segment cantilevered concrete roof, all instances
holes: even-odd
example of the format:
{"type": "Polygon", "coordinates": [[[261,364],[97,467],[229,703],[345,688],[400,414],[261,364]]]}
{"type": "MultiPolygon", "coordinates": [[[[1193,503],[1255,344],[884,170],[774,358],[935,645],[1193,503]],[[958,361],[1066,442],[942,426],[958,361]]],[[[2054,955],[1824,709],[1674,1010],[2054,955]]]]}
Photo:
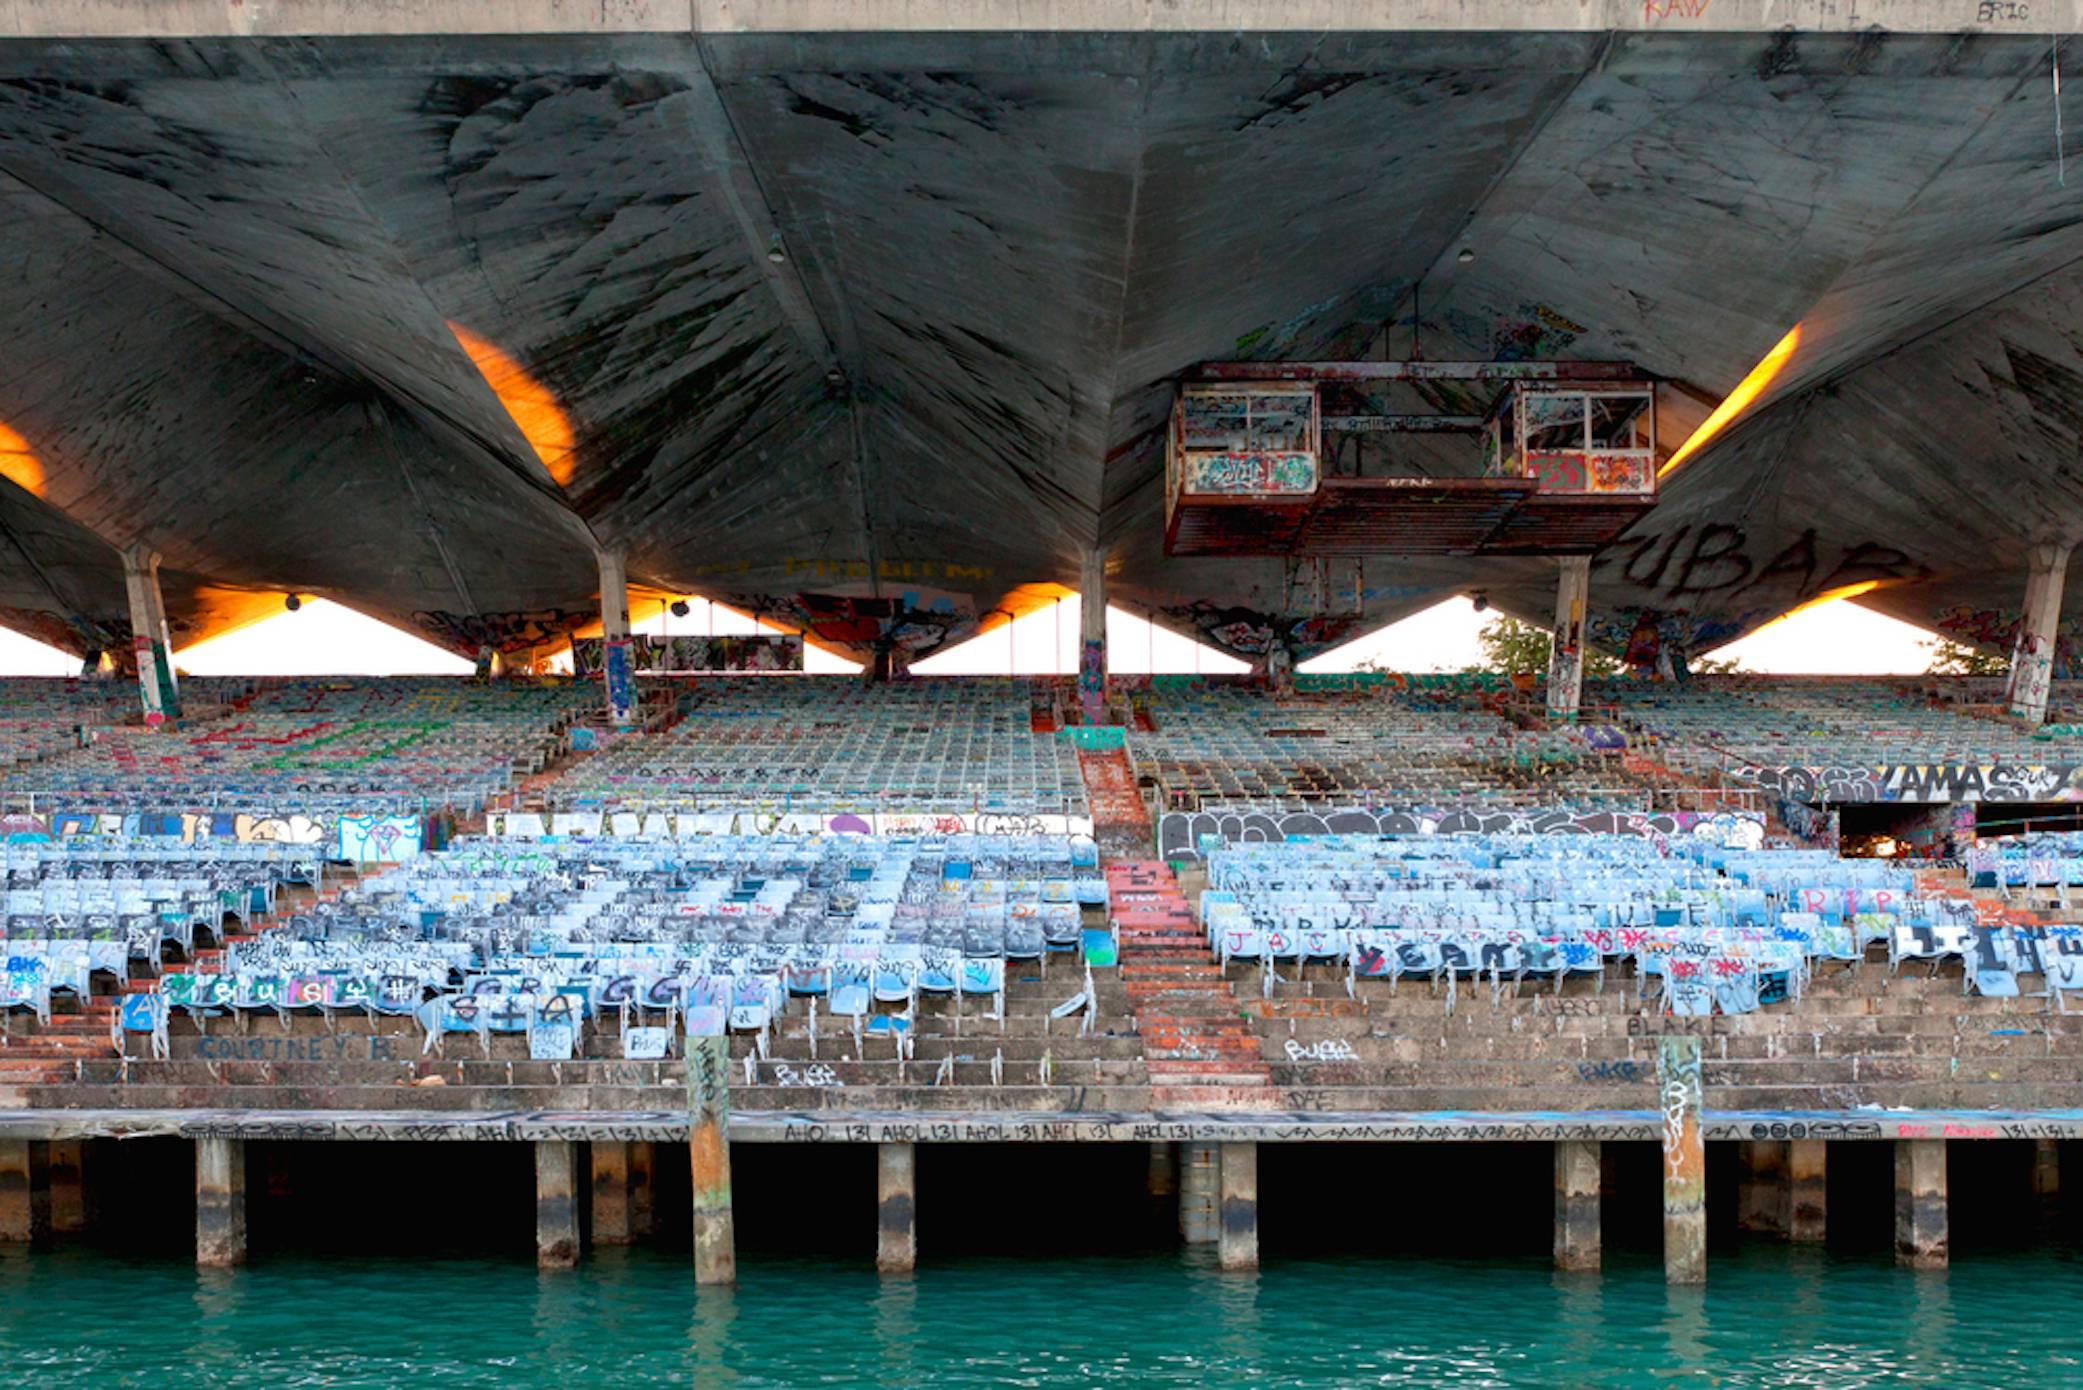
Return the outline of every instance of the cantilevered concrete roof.
{"type": "Polygon", "coordinates": [[[83,652],[128,632],[116,549],[140,541],[164,553],[171,609],[199,636],[283,589],[335,597],[460,649],[532,647],[595,615],[594,545],[626,548],[632,579],[827,627],[856,652],[883,638],[930,650],[1033,583],[1076,584],[1084,549],[1108,549],[1113,600],[1248,653],[1279,632],[1303,655],[1464,588],[1545,618],[1554,567],[1543,561],[1168,561],[1161,552],[1161,433],[1174,380],[1203,360],[1375,357],[1631,359],[1659,379],[1664,445],[1674,445],[1798,325],[1795,347],[1749,409],[1669,473],[1661,506],[1596,563],[1593,630],[1622,635],[1646,612],[1702,647],[1831,591],[1976,640],[2006,641],[2032,543],[2081,533],[2083,190],[2057,158],[2049,26],[2075,27],[2078,5],[1649,0],[1645,3],[1004,3],[351,0],[0,0],[0,421],[35,457],[0,485],[0,618],[83,652]]]}

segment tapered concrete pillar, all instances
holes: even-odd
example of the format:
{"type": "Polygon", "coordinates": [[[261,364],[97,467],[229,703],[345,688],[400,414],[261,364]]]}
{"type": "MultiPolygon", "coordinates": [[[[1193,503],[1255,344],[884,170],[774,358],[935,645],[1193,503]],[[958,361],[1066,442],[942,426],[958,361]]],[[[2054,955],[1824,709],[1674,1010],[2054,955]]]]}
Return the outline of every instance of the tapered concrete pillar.
{"type": "Polygon", "coordinates": [[[1177,1189],[1177,1146],[1167,1140],[1149,1143],[1146,1189],[1151,1197],[1165,1197],[1173,1195],[1177,1189]]]}
{"type": "Polygon", "coordinates": [[[1941,1269],[1949,1263],[1947,1194],[1946,1140],[1895,1140],[1895,1247],[1897,1264],[1912,1269],[1941,1269]]]}
{"type": "Polygon", "coordinates": [[[204,1138],[196,1140],[196,1262],[201,1267],[227,1268],[245,1263],[247,1249],[245,1140],[225,1138],[204,1138]]]}
{"type": "Polygon", "coordinates": [[[1564,1271],[1598,1271],[1602,1257],[1601,1214],[1601,1143],[1596,1140],[1560,1140],[1555,1142],[1555,1209],[1554,1258],[1556,1269],[1564,1271]]]}
{"type": "Polygon", "coordinates": [[[2025,597],[2015,641],[2006,698],[2010,713],[2034,723],[2044,722],[2055,659],[2057,634],[2070,550],[2068,545],[2044,544],[2032,547],[2025,597]]]}
{"type": "Polygon", "coordinates": [[[736,1271],[729,1143],[728,1050],[725,1037],[688,1037],[687,1046],[695,1278],[698,1285],[734,1285],[736,1271]]]}
{"type": "Polygon", "coordinates": [[[51,1227],[54,1234],[75,1234],[86,1230],[87,1216],[84,1195],[84,1143],[78,1140],[52,1142],[48,1146],[48,1183],[50,1194],[51,1227]]]}
{"type": "Polygon", "coordinates": [[[539,1269],[561,1269],[577,1266],[581,1245],[577,1144],[567,1141],[538,1141],[535,1145],[536,1175],[536,1243],[539,1269]]]}
{"type": "Polygon", "coordinates": [[[1678,1284],[1703,1283],[1706,1276],[1705,1152],[1701,1124],[1702,1095],[1700,1038],[1667,1036],[1659,1038],[1659,1089],[1662,1129],[1664,1257],[1667,1283],[1678,1284]]]}
{"type": "Polygon", "coordinates": [[[630,1244],[633,1236],[629,1164],[630,1144],[596,1139],[590,1145],[591,1210],[591,1239],[596,1246],[618,1246],[630,1244]]]}
{"type": "Polygon", "coordinates": [[[1258,1206],[1258,1144],[1254,1141],[1236,1141],[1219,1144],[1218,1263],[1223,1270],[1256,1270],[1259,1262],[1258,1206]]]}
{"type": "Polygon", "coordinates": [[[600,607],[604,641],[603,672],[609,714],[614,724],[626,726],[636,718],[636,700],[631,646],[625,558],[620,551],[603,549],[596,552],[600,587],[600,607]]]}
{"type": "Polygon", "coordinates": [[[51,1227],[46,1144],[25,1140],[0,1140],[0,1244],[46,1245],[51,1227]]]}
{"type": "Polygon", "coordinates": [[[156,727],[180,718],[178,687],[171,655],[170,636],[159,580],[159,555],[143,545],[131,545],[122,554],[132,627],[132,639],[146,725],[156,727]]]}
{"type": "Polygon", "coordinates": [[[877,1244],[876,1267],[881,1274],[910,1273],[915,1269],[917,1253],[916,1226],[916,1150],[912,1143],[884,1142],[877,1145],[877,1244]]]}
{"type": "Polygon", "coordinates": [[[1218,1146],[1211,1143],[1181,1143],[1180,1148],[1179,1213],[1181,1239],[1187,1245],[1216,1244],[1219,1226],[1218,1206],[1220,1157],[1218,1146]]]}
{"type": "Polygon", "coordinates": [[[628,1168],[630,1226],[633,1239],[647,1239],[655,1233],[655,1191],[656,1145],[648,1140],[628,1144],[629,1157],[628,1168]]]}
{"type": "Polygon", "coordinates": [[[1580,708],[1584,662],[1583,644],[1588,595],[1590,558],[1586,556],[1561,557],[1547,690],[1547,710],[1550,720],[1575,721],[1580,708]]]}
{"type": "Polygon", "coordinates": [[[1107,584],[1105,550],[1096,547],[1085,551],[1081,569],[1080,595],[1081,603],[1078,691],[1082,722],[1088,726],[1105,723],[1108,673],[1106,638],[1107,584]]]}
{"type": "Polygon", "coordinates": [[[1769,1140],[1749,1140],[1738,1144],[1739,1180],[1738,1207],[1738,1228],[1743,1232],[1775,1239],[1788,1239],[1792,1222],[1792,1196],[1788,1158],[1789,1141],[1769,1140]]]}
{"type": "Polygon", "coordinates": [[[1824,1140],[1802,1139],[1790,1141],[1788,1148],[1788,1168],[1790,1195],[1790,1211],[1789,1238],[1796,1244],[1819,1244],[1825,1241],[1827,1232],[1827,1146],[1824,1140]]]}

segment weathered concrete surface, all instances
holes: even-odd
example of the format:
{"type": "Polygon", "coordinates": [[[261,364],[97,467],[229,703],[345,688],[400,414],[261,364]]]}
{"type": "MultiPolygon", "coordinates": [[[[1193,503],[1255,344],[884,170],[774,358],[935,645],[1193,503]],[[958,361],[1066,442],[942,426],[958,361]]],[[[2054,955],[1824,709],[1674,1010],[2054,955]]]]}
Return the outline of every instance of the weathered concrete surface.
{"type": "Polygon", "coordinates": [[[195,1141],[196,1261],[201,1267],[224,1268],[244,1264],[247,1251],[247,1196],[245,1140],[231,1138],[205,1137],[195,1141]]]}
{"type": "Polygon", "coordinates": [[[1659,1039],[1659,1086],[1664,1264],[1668,1284],[1697,1284],[1705,1281],[1707,1224],[1705,1158],[1700,1083],[1701,1047],[1698,1037],[1665,1037],[1659,1039]]]}
{"type": "Polygon", "coordinates": [[[535,1142],[536,1195],[535,1200],[536,1247],[539,1268],[558,1269],[576,1267],[581,1250],[578,1162],[578,1144],[568,1141],[546,1140],[535,1142]]]}
{"type": "Polygon", "coordinates": [[[1894,1213],[1896,1263],[1912,1269],[1941,1269],[1949,1263],[1949,1248],[1946,1140],[1896,1140],[1895,1153],[1894,1213]]]}
{"type": "Polygon", "coordinates": [[[1255,1141],[1231,1141],[1219,1145],[1218,1264],[1228,1271],[1255,1270],[1259,1262],[1258,1148],[1255,1141]]]}
{"type": "MultiPolygon", "coordinates": [[[[225,621],[227,599],[289,589],[341,598],[457,647],[524,650],[594,616],[594,545],[626,548],[632,583],[715,593],[828,631],[834,646],[930,651],[1025,582],[1077,583],[1081,556],[1105,545],[1114,600],[1253,656],[1277,639],[1306,654],[1475,583],[1511,613],[1549,620],[1553,569],[1542,562],[1375,562],[1321,595],[1272,563],[1163,559],[1158,437],[1174,378],[1200,360],[1394,355],[1630,358],[1661,379],[1662,438],[1675,444],[1797,323],[1799,346],[1751,411],[1668,477],[1663,507],[1594,563],[1588,632],[1611,645],[1647,613],[1696,650],[1818,594],[1872,582],[1862,601],[2004,651],[2015,628],[2027,552],[2074,512],[2083,270],[2052,155],[2047,41],[2076,11],[1896,0],[1865,7],[1540,2],[1524,7],[1268,0],[999,6],[830,0],[502,6],[496,35],[460,0],[4,4],[0,30],[0,314],[21,330],[0,387],[0,420],[34,451],[41,481],[1,484],[0,615],[84,651],[126,632],[116,548],[141,541],[166,556],[169,619],[192,638],[225,621]],[[498,351],[562,409],[567,438],[524,437],[450,325],[498,351]]],[[[1448,466],[1422,442],[1406,461],[1448,466]]]]}
{"type": "Polygon", "coordinates": [[[1789,1239],[1793,1220],[1793,1194],[1789,1140],[1751,1140],[1738,1145],[1738,1229],[1746,1233],[1779,1239],[1789,1239]]]}
{"type": "Polygon", "coordinates": [[[1821,1244],[1827,1239],[1827,1144],[1822,1140],[1800,1139],[1788,1143],[1788,1170],[1791,1189],[1791,1213],[1789,1237],[1796,1244],[1821,1244]]]}
{"type": "Polygon", "coordinates": [[[917,1206],[916,1146],[910,1143],[886,1142],[877,1145],[876,1269],[882,1273],[910,1273],[915,1269],[917,1258],[916,1210],[917,1206]]]}
{"type": "Polygon", "coordinates": [[[599,1140],[590,1142],[591,1214],[591,1237],[594,1244],[604,1246],[628,1245],[635,1236],[633,1216],[631,1154],[632,1145],[625,1141],[599,1140]]]}
{"type": "Polygon", "coordinates": [[[1219,1228],[1220,1176],[1220,1144],[1207,1142],[1180,1142],[1179,1221],[1182,1242],[1189,1245],[1216,1244],[1219,1228]]]}
{"type": "Polygon", "coordinates": [[[0,1244],[44,1244],[50,1236],[50,1207],[47,1174],[46,1144],[26,1139],[0,1139],[0,1244]]]}
{"type": "Polygon", "coordinates": [[[1555,1142],[1555,1208],[1554,1259],[1557,1270],[1576,1272],[1599,1270],[1602,1260],[1601,1199],[1602,1144],[1595,1140],[1564,1140],[1555,1142]]]}

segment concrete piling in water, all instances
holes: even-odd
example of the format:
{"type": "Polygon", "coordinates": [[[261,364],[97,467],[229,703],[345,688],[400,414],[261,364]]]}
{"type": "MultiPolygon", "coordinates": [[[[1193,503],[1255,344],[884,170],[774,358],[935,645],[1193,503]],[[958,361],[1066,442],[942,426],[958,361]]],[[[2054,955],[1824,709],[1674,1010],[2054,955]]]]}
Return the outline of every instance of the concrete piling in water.
{"type": "Polygon", "coordinates": [[[1188,1142],[1180,1145],[1179,1200],[1180,1234],[1186,1245],[1216,1244],[1218,1235],[1219,1149],[1215,1143],[1188,1142]]]}
{"type": "Polygon", "coordinates": [[[87,1228],[87,1214],[84,1196],[84,1143],[78,1140],[51,1142],[48,1147],[48,1184],[50,1193],[51,1227],[54,1234],[75,1234],[87,1228]]]}
{"type": "Polygon", "coordinates": [[[201,1267],[228,1268],[245,1263],[247,1249],[245,1140],[207,1137],[196,1141],[196,1262],[201,1267]]]}
{"type": "Polygon", "coordinates": [[[877,1145],[877,1270],[883,1274],[911,1273],[916,1267],[916,1150],[909,1142],[884,1142],[877,1145]]]}
{"type": "Polygon", "coordinates": [[[1819,1244],[1825,1241],[1827,1233],[1827,1148],[1824,1140],[1798,1139],[1788,1143],[1787,1168],[1790,1195],[1788,1238],[1796,1244],[1819,1244]]]}
{"type": "Polygon", "coordinates": [[[632,1238],[638,1240],[649,1239],[655,1232],[655,1192],[656,1148],[651,1141],[638,1141],[628,1144],[629,1221],[632,1238]]]}
{"type": "Polygon", "coordinates": [[[2060,1200],[2059,1140],[2039,1139],[2034,1142],[2032,1177],[2032,1189],[2042,1220],[2051,1220],[2059,1216],[2060,1200]]]}
{"type": "Polygon", "coordinates": [[[1601,1143],[1596,1140],[1559,1140],[1555,1142],[1555,1207],[1554,1260],[1557,1270],[1578,1272],[1599,1270],[1602,1257],[1601,1216],[1601,1143]]]}
{"type": "Polygon", "coordinates": [[[734,1285],[736,1270],[729,1145],[728,1051],[726,1038],[718,1036],[688,1038],[687,1049],[695,1278],[697,1285],[734,1285]]]}
{"type": "Polygon", "coordinates": [[[1906,1268],[1928,1270],[1945,1268],[1949,1261],[1946,1144],[1944,1140],[1900,1140],[1895,1140],[1895,1251],[1897,1264],[1906,1268]]]}
{"type": "Polygon", "coordinates": [[[1254,1270],[1259,1262],[1258,1205],[1258,1146],[1255,1141],[1224,1142],[1219,1145],[1218,1263],[1223,1270],[1254,1270]]]}
{"type": "Polygon", "coordinates": [[[538,1141],[535,1145],[536,1175],[536,1239],[538,1268],[547,1269],[575,1268],[579,1258],[581,1242],[579,1222],[577,1144],[567,1141],[538,1141]]]}
{"type": "Polygon", "coordinates": [[[1666,1281],[1672,1284],[1704,1283],[1706,1276],[1705,1152],[1701,1125],[1702,1095],[1700,1038],[1688,1036],[1666,1036],[1659,1038],[1659,1089],[1662,1135],[1663,1231],[1666,1281]]]}
{"type": "Polygon", "coordinates": [[[50,1236],[51,1217],[47,1171],[47,1145],[27,1140],[0,1140],[0,1244],[46,1245],[50,1236]]]}
{"type": "Polygon", "coordinates": [[[1177,1189],[1177,1146],[1167,1141],[1156,1141],[1149,1144],[1146,1190],[1151,1197],[1165,1197],[1173,1195],[1177,1189]]]}
{"type": "Polygon", "coordinates": [[[1775,1239],[1788,1239],[1792,1223],[1792,1195],[1788,1157],[1789,1140],[1745,1140],[1738,1145],[1739,1181],[1737,1221],[1740,1232],[1775,1239]]]}
{"type": "Polygon", "coordinates": [[[618,1246],[630,1244],[633,1237],[630,1194],[629,1151],[631,1146],[622,1142],[597,1140],[590,1143],[591,1231],[593,1243],[598,1246],[618,1246]]]}

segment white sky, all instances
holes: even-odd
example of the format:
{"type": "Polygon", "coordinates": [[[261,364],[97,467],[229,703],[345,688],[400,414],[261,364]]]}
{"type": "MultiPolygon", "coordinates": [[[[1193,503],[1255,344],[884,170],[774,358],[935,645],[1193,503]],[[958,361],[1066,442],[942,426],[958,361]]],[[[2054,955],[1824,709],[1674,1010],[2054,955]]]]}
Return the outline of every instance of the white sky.
{"type": "MultiPolygon", "coordinates": [[[[329,601],[311,599],[301,608],[176,653],[181,669],[197,675],[266,675],[468,673],[471,664],[411,635],[329,601]]],[[[1714,655],[1740,658],[1745,669],[1762,673],[1914,673],[1927,667],[1929,633],[1841,600],[1811,609],[1759,630],[1714,655]]],[[[1460,669],[1480,659],[1476,634],[1491,615],[1477,613],[1467,598],[1454,598],[1307,663],[1303,670],[1343,671],[1370,660],[1386,669],[1416,672],[1460,669]]],[[[1066,673],[1075,669],[1080,602],[1073,596],[914,666],[920,674],[1066,673]]],[[[1203,672],[1242,671],[1246,664],[1117,609],[1108,610],[1110,667],[1117,672],[1203,672]]],[[[744,614],[692,598],[688,617],[665,615],[635,626],[638,633],[743,634],[763,630],[744,614]]],[[[0,627],[0,675],[70,675],[78,672],[77,659],[0,627]]],[[[805,661],[812,673],[856,672],[859,666],[811,647],[805,661]]]]}

